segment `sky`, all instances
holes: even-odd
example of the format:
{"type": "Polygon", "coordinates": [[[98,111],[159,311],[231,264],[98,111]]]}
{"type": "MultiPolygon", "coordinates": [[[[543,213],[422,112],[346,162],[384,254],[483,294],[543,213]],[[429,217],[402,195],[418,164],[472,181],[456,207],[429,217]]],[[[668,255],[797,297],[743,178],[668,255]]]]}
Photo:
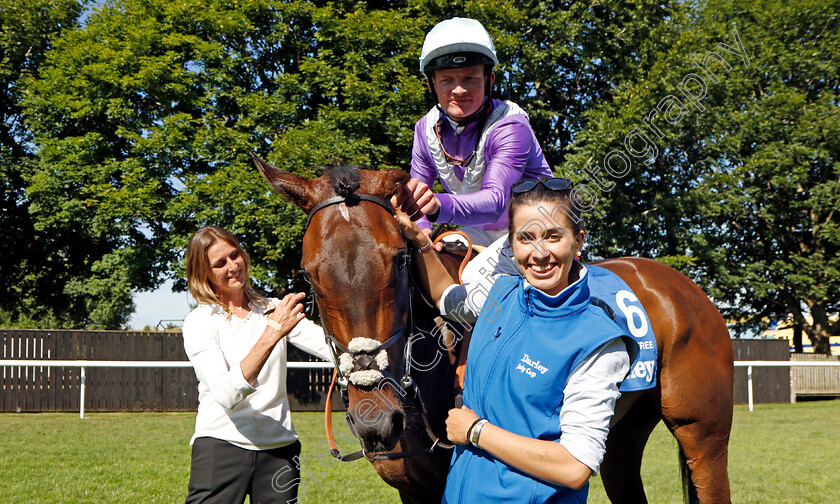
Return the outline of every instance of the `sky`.
{"type": "Polygon", "coordinates": [[[169,323],[176,327],[181,327],[181,322],[192,309],[191,304],[196,305],[195,301],[188,292],[172,293],[172,280],[165,282],[158,290],[136,294],[134,300],[136,308],[134,313],[129,321],[128,326],[136,330],[141,330],[148,325],[153,329],[163,320],[162,329],[169,323]]]}

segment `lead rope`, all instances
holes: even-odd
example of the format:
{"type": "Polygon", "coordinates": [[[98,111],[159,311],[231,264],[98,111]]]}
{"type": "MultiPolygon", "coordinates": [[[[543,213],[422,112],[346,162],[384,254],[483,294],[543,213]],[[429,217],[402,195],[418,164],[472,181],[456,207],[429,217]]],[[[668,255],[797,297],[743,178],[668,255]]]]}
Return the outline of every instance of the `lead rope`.
{"type": "Polygon", "coordinates": [[[459,268],[457,281],[462,284],[462,280],[461,278],[464,270],[470,259],[472,251],[472,244],[468,235],[462,231],[458,230],[449,230],[437,235],[434,241],[435,244],[440,243],[445,236],[455,235],[463,237],[467,242],[467,252],[461,262],[459,268]]]}
{"type": "Polygon", "coordinates": [[[332,427],[331,415],[332,411],[331,407],[332,395],[338,374],[338,369],[334,368],[332,379],[327,393],[325,411],[325,429],[331,455],[337,459],[346,462],[354,461],[362,457],[365,453],[361,450],[345,455],[342,454],[335,443],[332,427]]]}

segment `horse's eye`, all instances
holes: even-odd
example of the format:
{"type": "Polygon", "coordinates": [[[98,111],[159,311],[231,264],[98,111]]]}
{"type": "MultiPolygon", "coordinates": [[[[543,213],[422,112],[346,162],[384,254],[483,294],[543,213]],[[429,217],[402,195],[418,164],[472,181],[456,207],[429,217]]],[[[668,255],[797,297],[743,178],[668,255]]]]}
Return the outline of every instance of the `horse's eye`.
{"type": "Polygon", "coordinates": [[[397,272],[401,272],[405,269],[408,264],[411,256],[407,253],[403,253],[398,256],[396,260],[397,266],[397,272]]]}
{"type": "Polygon", "coordinates": [[[312,280],[309,274],[304,270],[300,270],[300,273],[304,279],[308,284],[312,285],[312,280]]]}

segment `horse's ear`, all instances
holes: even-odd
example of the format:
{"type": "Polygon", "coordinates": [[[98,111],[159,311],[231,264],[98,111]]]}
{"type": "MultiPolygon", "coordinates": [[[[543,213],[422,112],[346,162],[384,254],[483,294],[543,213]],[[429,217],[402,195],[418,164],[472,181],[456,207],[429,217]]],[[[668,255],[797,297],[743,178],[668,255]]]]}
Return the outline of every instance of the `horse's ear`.
{"type": "Polygon", "coordinates": [[[273,166],[262,159],[255,153],[251,151],[251,155],[258,169],[265,179],[272,185],[275,190],[286,198],[290,202],[301,208],[307,213],[314,206],[313,181],[306,179],[297,175],[280,169],[273,166]]]}
{"type": "Polygon", "coordinates": [[[406,183],[410,178],[409,172],[397,169],[388,169],[374,172],[376,176],[375,184],[369,189],[371,193],[384,198],[387,198],[394,194],[398,185],[406,183]]]}
{"type": "Polygon", "coordinates": [[[410,178],[410,174],[406,171],[395,169],[390,169],[385,171],[392,177],[395,185],[399,184],[403,184],[407,182],[410,178]]]}

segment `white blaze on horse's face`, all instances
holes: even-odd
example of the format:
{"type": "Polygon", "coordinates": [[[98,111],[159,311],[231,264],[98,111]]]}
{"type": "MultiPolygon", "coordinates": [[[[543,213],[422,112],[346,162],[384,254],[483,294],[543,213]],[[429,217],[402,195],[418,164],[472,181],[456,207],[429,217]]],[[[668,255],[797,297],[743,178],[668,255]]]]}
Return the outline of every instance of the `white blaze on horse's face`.
{"type": "Polygon", "coordinates": [[[340,203],[338,206],[341,215],[344,219],[345,221],[350,222],[350,217],[349,212],[345,203],[340,203]]]}

